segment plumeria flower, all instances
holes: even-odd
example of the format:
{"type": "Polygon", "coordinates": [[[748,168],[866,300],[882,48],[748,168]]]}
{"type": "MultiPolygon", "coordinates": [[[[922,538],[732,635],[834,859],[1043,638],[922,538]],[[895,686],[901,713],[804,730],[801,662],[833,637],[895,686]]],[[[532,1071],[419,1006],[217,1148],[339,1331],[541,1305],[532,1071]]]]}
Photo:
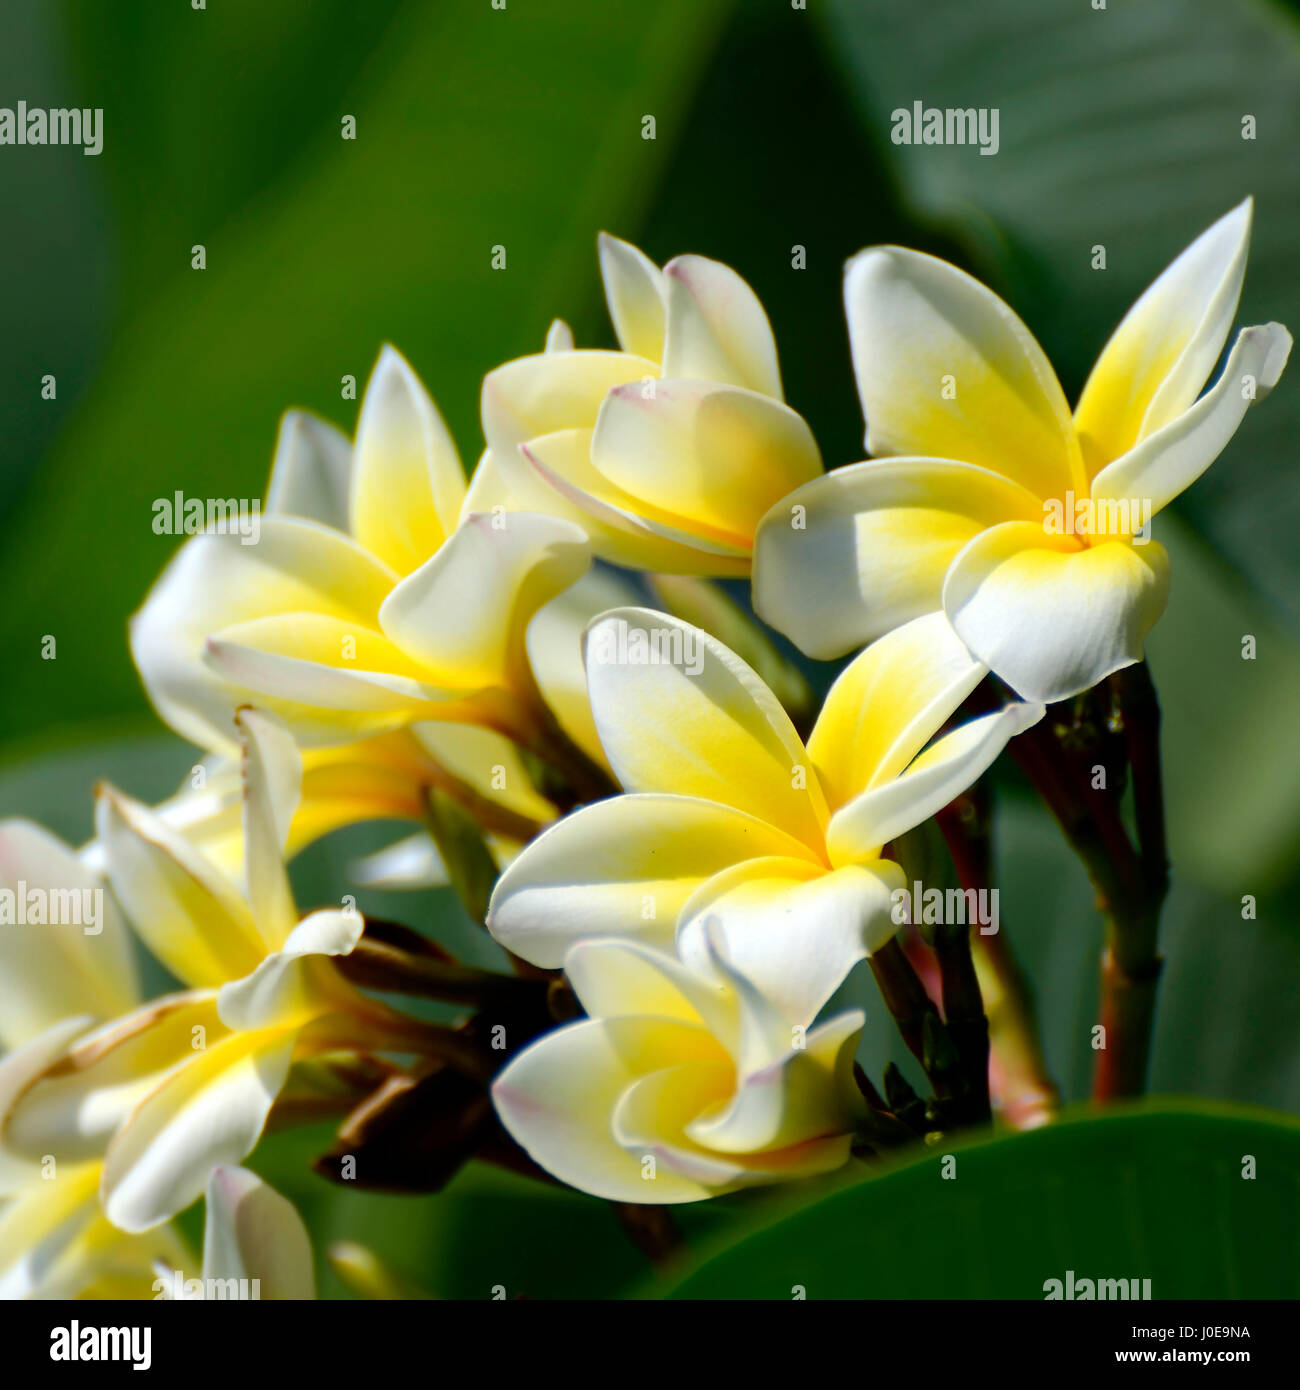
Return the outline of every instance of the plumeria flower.
{"type": "Polygon", "coordinates": [[[180,1211],[201,1194],[214,1165],[240,1162],[254,1147],[293,1062],[337,1051],[412,1050],[422,1027],[351,987],[330,961],[353,950],[365,925],[357,911],[318,911],[299,921],[281,854],[298,795],[301,767],[292,738],[270,716],[245,709],[238,717],[244,743],[244,871],[234,883],[146,807],[108,788],[98,798],[97,826],[114,892],[148,948],[186,988],[132,1010],[81,1037],[10,1106],[3,1137],[14,1148],[31,1153],[52,1135],[73,1156],[105,1154],[98,1188],[106,1215],[121,1230],[142,1232],[180,1211]]]}
{"type": "Polygon", "coordinates": [[[316,1297],[314,1257],[309,1234],[294,1205],[247,1168],[224,1166],[213,1168],[206,1187],[203,1255],[201,1275],[187,1278],[185,1271],[160,1263],[154,1285],[160,1299],[192,1301],[216,1299],[311,1300],[316,1297]]]}
{"type": "Polygon", "coordinates": [[[587,632],[586,658],[591,706],[607,757],[626,793],[579,809],[531,842],[498,880],[487,922],[494,936],[523,959],[548,968],[564,965],[569,947],[585,937],[634,937],[680,953],[691,966],[704,967],[709,922],[723,956],[787,1016],[800,1018],[824,1004],[852,967],[897,931],[890,896],[905,885],[901,869],[881,856],[886,843],[926,819],[976,781],[1012,736],[1041,717],[1042,707],[1017,704],[962,725],[925,747],[985,674],[939,614],[911,622],[866,649],[835,681],[805,748],[784,709],[752,669],[719,641],[677,619],[645,609],[621,609],[601,616],[587,632]]]}
{"type": "Polygon", "coordinates": [[[495,1106],[507,1130],[538,1164],[574,1187],[613,1200],[648,1204],[691,1202],[751,1184],[812,1176],[844,1164],[863,1105],[852,1080],[852,1063],[865,1016],[853,1009],[812,1027],[819,1004],[814,989],[794,1016],[783,1013],[724,956],[716,924],[703,933],[704,954],[694,968],[654,946],[631,940],[599,939],[574,943],[563,957],[566,974],[589,1017],[547,1034],[511,1061],[491,1088],[495,1106]]]}
{"type": "MultiPolygon", "coordinates": [[[[99,1021],[136,1007],[140,992],[131,944],[117,909],[70,847],[31,822],[12,820],[0,824],[0,887],[30,902],[33,891],[47,901],[98,903],[92,932],[73,913],[55,912],[56,921],[0,924],[0,1124],[26,1089],[99,1021]]],[[[148,1298],[156,1259],[185,1260],[185,1244],[170,1226],[159,1226],[145,1235],[127,1235],[107,1222],[98,1199],[103,1149],[68,1148],[56,1132],[40,1134],[30,1154],[0,1143],[0,1298],[148,1298]]]]}
{"type": "Polygon", "coordinates": [[[753,290],[730,268],[697,255],[679,256],[660,268],[629,243],[602,234],[598,245],[606,297],[621,351],[575,350],[568,329],[552,330],[546,352],[510,361],[487,375],[482,389],[482,421],[488,448],[470,488],[470,505],[484,511],[503,506],[564,516],[584,528],[597,555],[624,566],[674,573],[744,575],[749,572],[754,529],[772,503],[823,471],[819,451],[804,419],[784,404],[776,349],[769,321],[753,290]]]}
{"type": "Polygon", "coordinates": [[[1194,482],[1227,445],[1249,406],[1276,385],[1290,351],[1291,335],[1276,322],[1241,330],[1213,387],[1201,394],[1228,337],[1243,281],[1251,219],[1249,199],[1205,231],[1144,293],[1115,331],[1089,377],[1073,417],[1046,355],[1014,312],[980,283],[943,261],[895,246],[864,250],[847,265],[845,296],[857,382],[867,422],[867,449],[879,458],[834,471],[776,505],[761,524],[756,547],[754,598],[757,612],[813,657],[836,657],[923,613],[942,609],[973,653],[1027,700],[1050,702],[1069,697],[1142,658],[1145,637],[1164,609],[1169,589],[1168,553],[1149,537],[1149,518],[1194,482]]]}
{"type": "Polygon", "coordinates": [[[236,708],[251,703],[280,715],[306,747],[346,743],[429,719],[473,724],[535,746],[553,718],[542,702],[525,653],[526,627],[538,609],[582,576],[590,560],[583,530],[563,519],[520,511],[488,515],[464,509],[466,485],[456,449],[435,405],[403,357],[385,347],[364,393],[354,447],[323,423],[295,414],[282,430],[259,535],[202,534],[185,543],[130,625],[132,651],[152,702],[172,727],[204,748],[220,749],[236,708]]]}

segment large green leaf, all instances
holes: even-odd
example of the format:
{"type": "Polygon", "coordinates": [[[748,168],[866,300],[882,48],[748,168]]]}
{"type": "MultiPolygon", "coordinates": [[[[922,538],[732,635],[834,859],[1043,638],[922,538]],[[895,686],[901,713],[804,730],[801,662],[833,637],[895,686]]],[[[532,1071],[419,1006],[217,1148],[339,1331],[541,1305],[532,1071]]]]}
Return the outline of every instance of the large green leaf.
{"type": "MultiPolygon", "coordinates": [[[[1079,388],[1091,361],[1128,305],[1183,246],[1248,193],[1257,197],[1255,230],[1241,321],[1300,323],[1300,278],[1295,275],[1294,209],[1300,205],[1300,163],[1293,152],[1300,123],[1300,32],[1293,15],[1264,0],[1167,0],[1093,7],[1084,0],[981,0],[932,0],[923,11],[887,0],[827,0],[825,34],[853,87],[865,125],[878,146],[891,152],[904,195],[918,213],[964,238],[978,268],[995,279],[1043,341],[1071,393],[1079,388]],[[1001,148],[990,158],[971,146],[893,146],[889,113],[919,101],[930,107],[998,108],[1001,148]],[[1108,251],[1105,271],[1091,268],[1097,244],[1108,251]],[[1243,139],[1244,118],[1255,118],[1254,139],[1243,139]]],[[[1293,377],[1249,419],[1223,458],[1185,497],[1186,510],[1216,545],[1295,621],[1300,620],[1300,490],[1287,482],[1300,415],[1293,377]]]]}
{"type": "Polygon", "coordinates": [[[811,1299],[1042,1298],[1049,1279],[1150,1279],[1152,1298],[1295,1298],[1300,1212],[1295,1176],[1300,1157],[1300,1122],[1259,1112],[1180,1106],[1074,1120],[1027,1134],[937,1147],[925,1156],[779,1216],[700,1262],[666,1291],[675,1298],[736,1298],[811,1299]]]}
{"type": "MultiPolygon", "coordinates": [[[[312,407],[352,429],[357,405],[340,397],[343,376],[364,380],[384,339],[399,343],[426,377],[470,463],[480,448],[476,409],[482,373],[503,359],[540,348],[550,317],[568,315],[589,340],[597,322],[596,230],[638,222],[663,157],[683,134],[683,113],[729,1],[666,0],[649,23],[636,0],[556,0],[545,6],[403,5],[351,82],[339,66],[310,99],[315,123],[304,131],[293,84],[251,122],[238,112],[230,117],[235,146],[251,141],[259,122],[275,134],[280,159],[243,165],[233,147],[224,154],[220,181],[236,204],[218,215],[188,164],[223,127],[211,110],[186,133],[150,141],[135,127],[123,135],[127,150],[150,150],[170,194],[179,179],[195,219],[158,241],[167,219],[154,223],[149,248],[153,293],[137,292],[102,372],[9,523],[0,560],[0,587],[25,601],[5,606],[0,637],[10,658],[0,700],[0,727],[13,739],[47,723],[141,709],[141,694],[125,648],[125,624],[176,543],[152,532],[152,501],[181,489],[187,496],[260,497],[281,412],[292,404],[312,407]],[[193,243],[206,246],[207,269],[189,269],[193,243]],[[58,660],[42,661],[41,639],[58,639],[58,660]],[[356,117],[356,140],[341,139],[342,116],[356,117]],[[645,114],[656,116],[656,140],[641,138],[645,114]],[[506,269],[492,269],[494,245],[506,248],[506,269]]],[[[203,64],[239,45],[229,27],[217,28],[203,64]]],[[[186,11],[184,31],[195,43],[214,16],[186,11]]],[[[141,108],[134,124],[165,127],[171,116],[141,108]]],[[[149,203],[127,189],[134,224],[149,203]]],[[[185,44],[173,33],[177,64],[185,44]]],[[[292,25],[275,40],[293,43],[292,25]]]]}

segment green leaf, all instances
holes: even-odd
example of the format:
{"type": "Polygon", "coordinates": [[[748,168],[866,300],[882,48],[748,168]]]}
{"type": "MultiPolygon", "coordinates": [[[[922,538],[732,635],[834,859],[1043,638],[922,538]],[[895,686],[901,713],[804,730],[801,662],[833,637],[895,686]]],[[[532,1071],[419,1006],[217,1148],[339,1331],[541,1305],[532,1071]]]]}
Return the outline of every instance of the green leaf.
{"type": "Polygon", "coordinates": [[[1300,1207],[1294,1176],[1300,1157],[1300,1122],[1262,1112],[1180,1105],[1063,1122],[1032,1133],[940,1146],[915,1160],[779,1216],[707,1257],[663,1291],[672,1298],[795,1298],[800,1288],[809,1299],[1043,1298],[1050,1279],[1150,1279],[1152,1298],[1295,1298],[1300,1207]],[[1254,1160],[1254,1177],[1244,1177],[1247,1157],[1254,1160]]]}
{"type": "MultiPolygon", "coordinates": [[[[1249,193],[1257,198],[1254,237],[1239,321],[1300,323],[1300,280],[1294,269],[1294,209],[1300,205],[1300,162],[1294,157],[1300,33],[1293,16],[1262,0],[1177,0],[1095,9],[1080,0],[1042,0],[1029,10],[1022,0],[933,0],[924,11],[887,0],[827,0],[824,33],[830,54],[848,75],[864,125],[878,146],[892,154],[904,197],[920,216],[963,239],[979,271],[993,280],[1039,336],[1072,395],[1126,307],[1187,243],[1249,193]],[[929,107],[997,108],[1000,148],[989,158],[972,146],[893,146],[890,114],[919,100],[929,107]],[[1095,246],[1106,247],[1106,269],[1092,269],[1095,246]],[[1242,138],[1245,117],[1255,120],[1254,139],[1242,138]]],[[[1279,484],[1300,428],[1300,392],[1284,381],[1281,389],[1250,416],[1223,458],[1191,490],[1180,506],[1262,593],[1300,624],[1300,490],[1279,484]]]]}
{"type": "MultiPolygon", "coordinates": [[[[244,115],[233,116],[232,147],[222,150],[226,206],[212,207],[194,186],[204,165],[190,145],[180,154],[158,138],[157,168],[186,167],[194,225],[152,224],[148,286],[129,285],[128,314],[102,371],[6,528],[0,561],[0,584],[23,597],[0,616],[0,642],[10,657],[0,707],[5,738],[18,738],[49,723],[140,710],[144,701],[125,646],[126,624],[177,543],[152,531],[154,500],[173,495],[257,498],[265,485],[279,414],[293,404],[312,408],[352,430],[357,406],[340,395],[345,374],[363,384],[383,340],[399,344],[425,378],[458,438],[467,466],[479,455],[478,398],[482,374],[505,358],[540,350],[551,317],[571,316],[587,342],[599,329],[596,230],[626,231],[640,220],[664,156],[685,133],[684,110],[730,0],[667,0],[649,21],[637,0],[553,0],[545,6],[401,6],[354,77],[335,64],[331,109],[312,96],[313,126],[277,107],[262,118],[274,141],[287,123],[295,133],[271,161],[243,167],[237,148],[254,136],[244,115]],[[190,246],[205,244],[207,269],[190,270],[190,246]],[[58,638],[58,660],[41,661],[41,638],[58,638]],[[356,116],[356,140],[341,139],[341,115],[356,116]],[[641,138],[645,113],[657,116],[656,140],[641,138]],[[492,246],[506,247],[506,269],[492,268],[492,246]]],[[[133,121],[170,129],[162,103],[133,109],[133,121]]],[[[172,26],[192,35],[215,17],[186,11],[172,26]]],[[[144,148],[146,135],[133,127],[126,147],[144,148]]],[[[138,217],[151,205],[127,189],[138,217]]],[[[199,141],[194,126],[174,138],[199,141]]],[[[215,50],[233,41],[227,26],[215,50]]]]}

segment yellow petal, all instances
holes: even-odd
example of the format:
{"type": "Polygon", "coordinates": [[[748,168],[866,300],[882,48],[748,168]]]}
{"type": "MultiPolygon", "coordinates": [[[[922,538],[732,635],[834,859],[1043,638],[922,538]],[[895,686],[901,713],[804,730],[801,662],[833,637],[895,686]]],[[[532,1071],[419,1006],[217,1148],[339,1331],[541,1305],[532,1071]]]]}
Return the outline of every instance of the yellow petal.
{"type": "Polygon", "coordinates": [[[249,703],[248,690],[221,677],[204,662],[205,642],[214,634],[251,621],[284,615],[315,614],[358,632],[376,628],[379,608],[397,576],[344,535],[309,521],[273,515],[263,520],[257,545],[245,546],[236,534],[198,536],[187,542],[165,571],[131,624],[131,650],[152,702],[173,729],[205,748],[235,751],[233,716],[239,705],[249,703]]]}
{"type": "Polygon", "coordinates": [[[455,445],[433,401],[406,360],[392,346],[384,346],[363,397],[357,431],[355,465],[351,482],[350,515],[352,535],[398,574],[409,574],[432,556],[454,528],[465,494],[465,480],[455,445]]]}
{"type": "Polygon", "coordinates": [[[615,388],[601,406],[590,451],[593,467],[624,493],[674,517],[677,525],[739,547],[750,547],[757,525],[769,508],[797,487],[822,474],[821,457],[810,430],[801,417],[777,400],[751,391],[704,381],[665,379],[654,383],[652,393],[637,386],[615,388]]]}
{"type": "Polygon", "coordinates": [[[845,299],[857,385],[868,425],[867,448],[875,455],[921,455],[965,461],[1010,478],[1042,498],[1061,496],[1067,489],[1087,491],[1078,446],[1065,397],[1048,360],[1027,328],[1008,306],[971,276],[936,258],[893,246],[862,251],[846,268],[845,299]]]}
{"type": "Polygon", "coordinates": [[[628,568],[646,568],[675,573],[744,574],[749,568],[749,543],[695,526],[620,488],[595,468],[591,458],[592,431],[571,430],[537,438],[519,449],[519,456],[537,480],[547,486],[559,504],[547,507],[575,518],[589,536],[595,555],[628,568]]]}
{"type": "Polygon", "coordinates": [[[1102,351],[1082,392],[1075,418],[1091,475],[1178,416],[1196,399],[1219,357],[1235,314],[1246,266],[1252,218],[1252,201],[1248,198],[1206,230],[1174,260],[1133,305],[1102,351]]]}
{"type": "Polygon", "coordinates": [[[807,746],[832,806],[839,807],[862,792],[896,776],[955,711],[986,674],[987,668],[975,660],[941,611],[911,621],[873,643],[842,672],[830,689],[807,746]]]}
{"type": "Polygon", "coordinates": [[[157,958],[180,980],[194,988],[214,987],[248,973],[262,959],[265,949],[247,904],[234,887],[181,836],[167,827],[145,806],[106,786],[97,801],[97,832],[104,845],[113,889],[139,935],[157,958]]]}
{"type": "Polygon", "coordinates": [[[486,375],[481,396],[482,423],[488,446],[503,468],[510,469],[517,446],[536,437],[570,429],[591,429],[605,394],[615,386],[659,376],[658,363],[624,353],[582,349],[574,352],[538,354],[510,361],[486,375]]]}
{"type": "Polygon", "coordinates": [[[826,835],[832,862],[843,865],[876,860],[883,845],[926,820],[970,787],[991,765],[1010,739],[1039,720],[1044,712],[1042,704],[1012,704],[997,712],[971,721],[950,732],[914,760],[902,774],[859,795],[836,811],[826,835]]]}
{"type": "Polygon", "coordinates": [[[700,629],[654,610],[629,608],[605,613],[588,629],[585,656],[592,709],[605,753],[620,782],[628,791],[667,792],[713,801],[744,811],[779,828],[807,846],[819,847],[827,813],[823,793],[806,751],[783,708],[757,675],[728,648],[700,629]]]}

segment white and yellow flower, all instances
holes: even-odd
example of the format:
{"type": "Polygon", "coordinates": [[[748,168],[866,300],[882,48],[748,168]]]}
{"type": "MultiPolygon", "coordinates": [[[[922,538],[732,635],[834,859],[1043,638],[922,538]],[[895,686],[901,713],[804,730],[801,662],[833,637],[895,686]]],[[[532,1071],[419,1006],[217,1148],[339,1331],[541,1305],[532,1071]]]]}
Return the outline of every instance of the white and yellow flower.
{"type": "Polygon", "coordinates": [[[848,263],[845,284],[846,309],[871,461],[836,470],[775,505],[760,525],[755,554],[754,599],[757,612],[813,657],[836,657],[921,614],[942,609],[975,655],[1027,700],[1063,700],[1142,658],[1144,638],[1164,610],[1169,588],[1168,554],[1143,531],[1151,517],[1196,480],[1226,446],[1251,403],[1267,395],[1283,371],[1292,340],[1276,323],[1242,329],[1214,386],[1201,394],[1228,337],[1244,276],[1251,217],[1249,199],[1207,230],[1143,294],[1113,334],[1087,381],[1074,416],[1044,352],[1013,310],[977,281],[943,261],[895,246],[867,249],[848,263]]]}
{"type": "Polygon", "coordinates": [[[305,746],[343,744],[427,720],[467,722],[531,744],[547,718],[525,652],[526,629],[536,611],[584,574],[591,556],[583,531],[565,519],[520,511],[483,514],[465,508],[466,484],[454,444],[428,393],[396,350],[384,348],[364,394],[354,448],[329,426],[300,415],[289,417],[282,431],[268,494],[268,511],[255,542],[238,533],[197,535],[181,548],[131,623],[132,652],[154,706],[173,728],[206,749],[228,748],[234,711],[250,702],[281,716],[305,746]]]}
{"type": "Polygon", "coordinates": [[[20,1093],[9,1108],[3,1139],[16,1151],[36,1154],[52,1134],[73,1158],[104,1154],[98,1189],[107,1217],[120,1229],[139,1233],[167,1219],[201,1195],[214,1165],[239,1162],[255,1146],[293,1061],[337,1051],[402,1048],[421,1027],[351,987],[330,961],[353,950],[365,924],[357,911],[318,911],[299,921],[281,856],[302,778],[299,755],[286,730],[269,716],[246,709],[237,717],[244,741],[243,874],[234,883],[146,807],[108,788],[101,792],[96,822],[114,892],[150,951],[187,988],[139,1007],[82,1036],[20,1093]]]}
{"type": "MultiPolygon", "coordinates": [[[[95,928],[88,932],[80,919],[0,924],[0,1124],[29,1086],[99,1020],[129,1011],[138,1001],[138,982],[131,945],[117,909],[99,887],[98,880],[60,840],[29,821],[0,823],[0,885],[6,893],[100,895],[95,928]]],[[[103,1147],[66,1146],[58,1132],[37,1133],[31,1153],[0,1143],[0,1298],[149,1298],[156,1259],[184,1260],[185,1245],[170,1227],[161,1226],[143,1236],[125,1234],[107,1222],[98,1199],[103,1147]]]]}
{"type": "Polygon", "coordinates": [[[834,682],[806,748],[780,704],[754,672],[721,642],[681,621],[646,609],[621,609],[599,617],[587,632],[586,661],[592,711],[610,764],[626,793],[579,809],[533,840],[500,876],[487,919],[494,936],[523,959],[548,968],[564,965],[568,949],[581,939],[633,937],[679,953],[689,966],[700,967],[708,956],[706,922],[725,958],[788,1018],[811,1020],[857,961],[895,934],[890,896],[904,885],[902,871],[880,853],[887,842],[926,819],[972,784],[1012,736],[1041,717],[1042,707],[1015,703],[930,741],[985,674],[939,614],[909,623],[865,650],[834,682]]]}
{"type": "Polygon", "coordinates": [[[572,1186],[611,1200],[650,1204],[692,1202],[745,1186],[817,1175],[844,1164],[863,1105],[852,1079],[853,1058],[865,1017],[850,1010],[813,1027],[814,1000],[795,1017],[784,1014],[725,958],[716,926],[704,934],[705,955],[693,966],[640,941],[599,939],[573,944],[563,957],[566,974],[589,1017],[547,1034],[511,1061],[492,1086],[494,1104],[507,1130],[537,1163],[572,1186]]]}
{"type": "Polygon", "coordinates": [[[767,316],[751,288],[732,269],[697,255],[678,256],[660,269],[632,245],[602,233],[598,247],[606,297],[621,351],[575,350],[567,329],[551,330],[546,352],[507,362],[484,378],[481,418],[488,447],[470,487],[470,505],[486,512],[501,506],[563,516],[584,528],[597,555],[624,566],[672,573],[747,575],[755,528],[772,503],[823,471],[819,451],[805,421],[784,403],[775,343],[767,316]]]}

